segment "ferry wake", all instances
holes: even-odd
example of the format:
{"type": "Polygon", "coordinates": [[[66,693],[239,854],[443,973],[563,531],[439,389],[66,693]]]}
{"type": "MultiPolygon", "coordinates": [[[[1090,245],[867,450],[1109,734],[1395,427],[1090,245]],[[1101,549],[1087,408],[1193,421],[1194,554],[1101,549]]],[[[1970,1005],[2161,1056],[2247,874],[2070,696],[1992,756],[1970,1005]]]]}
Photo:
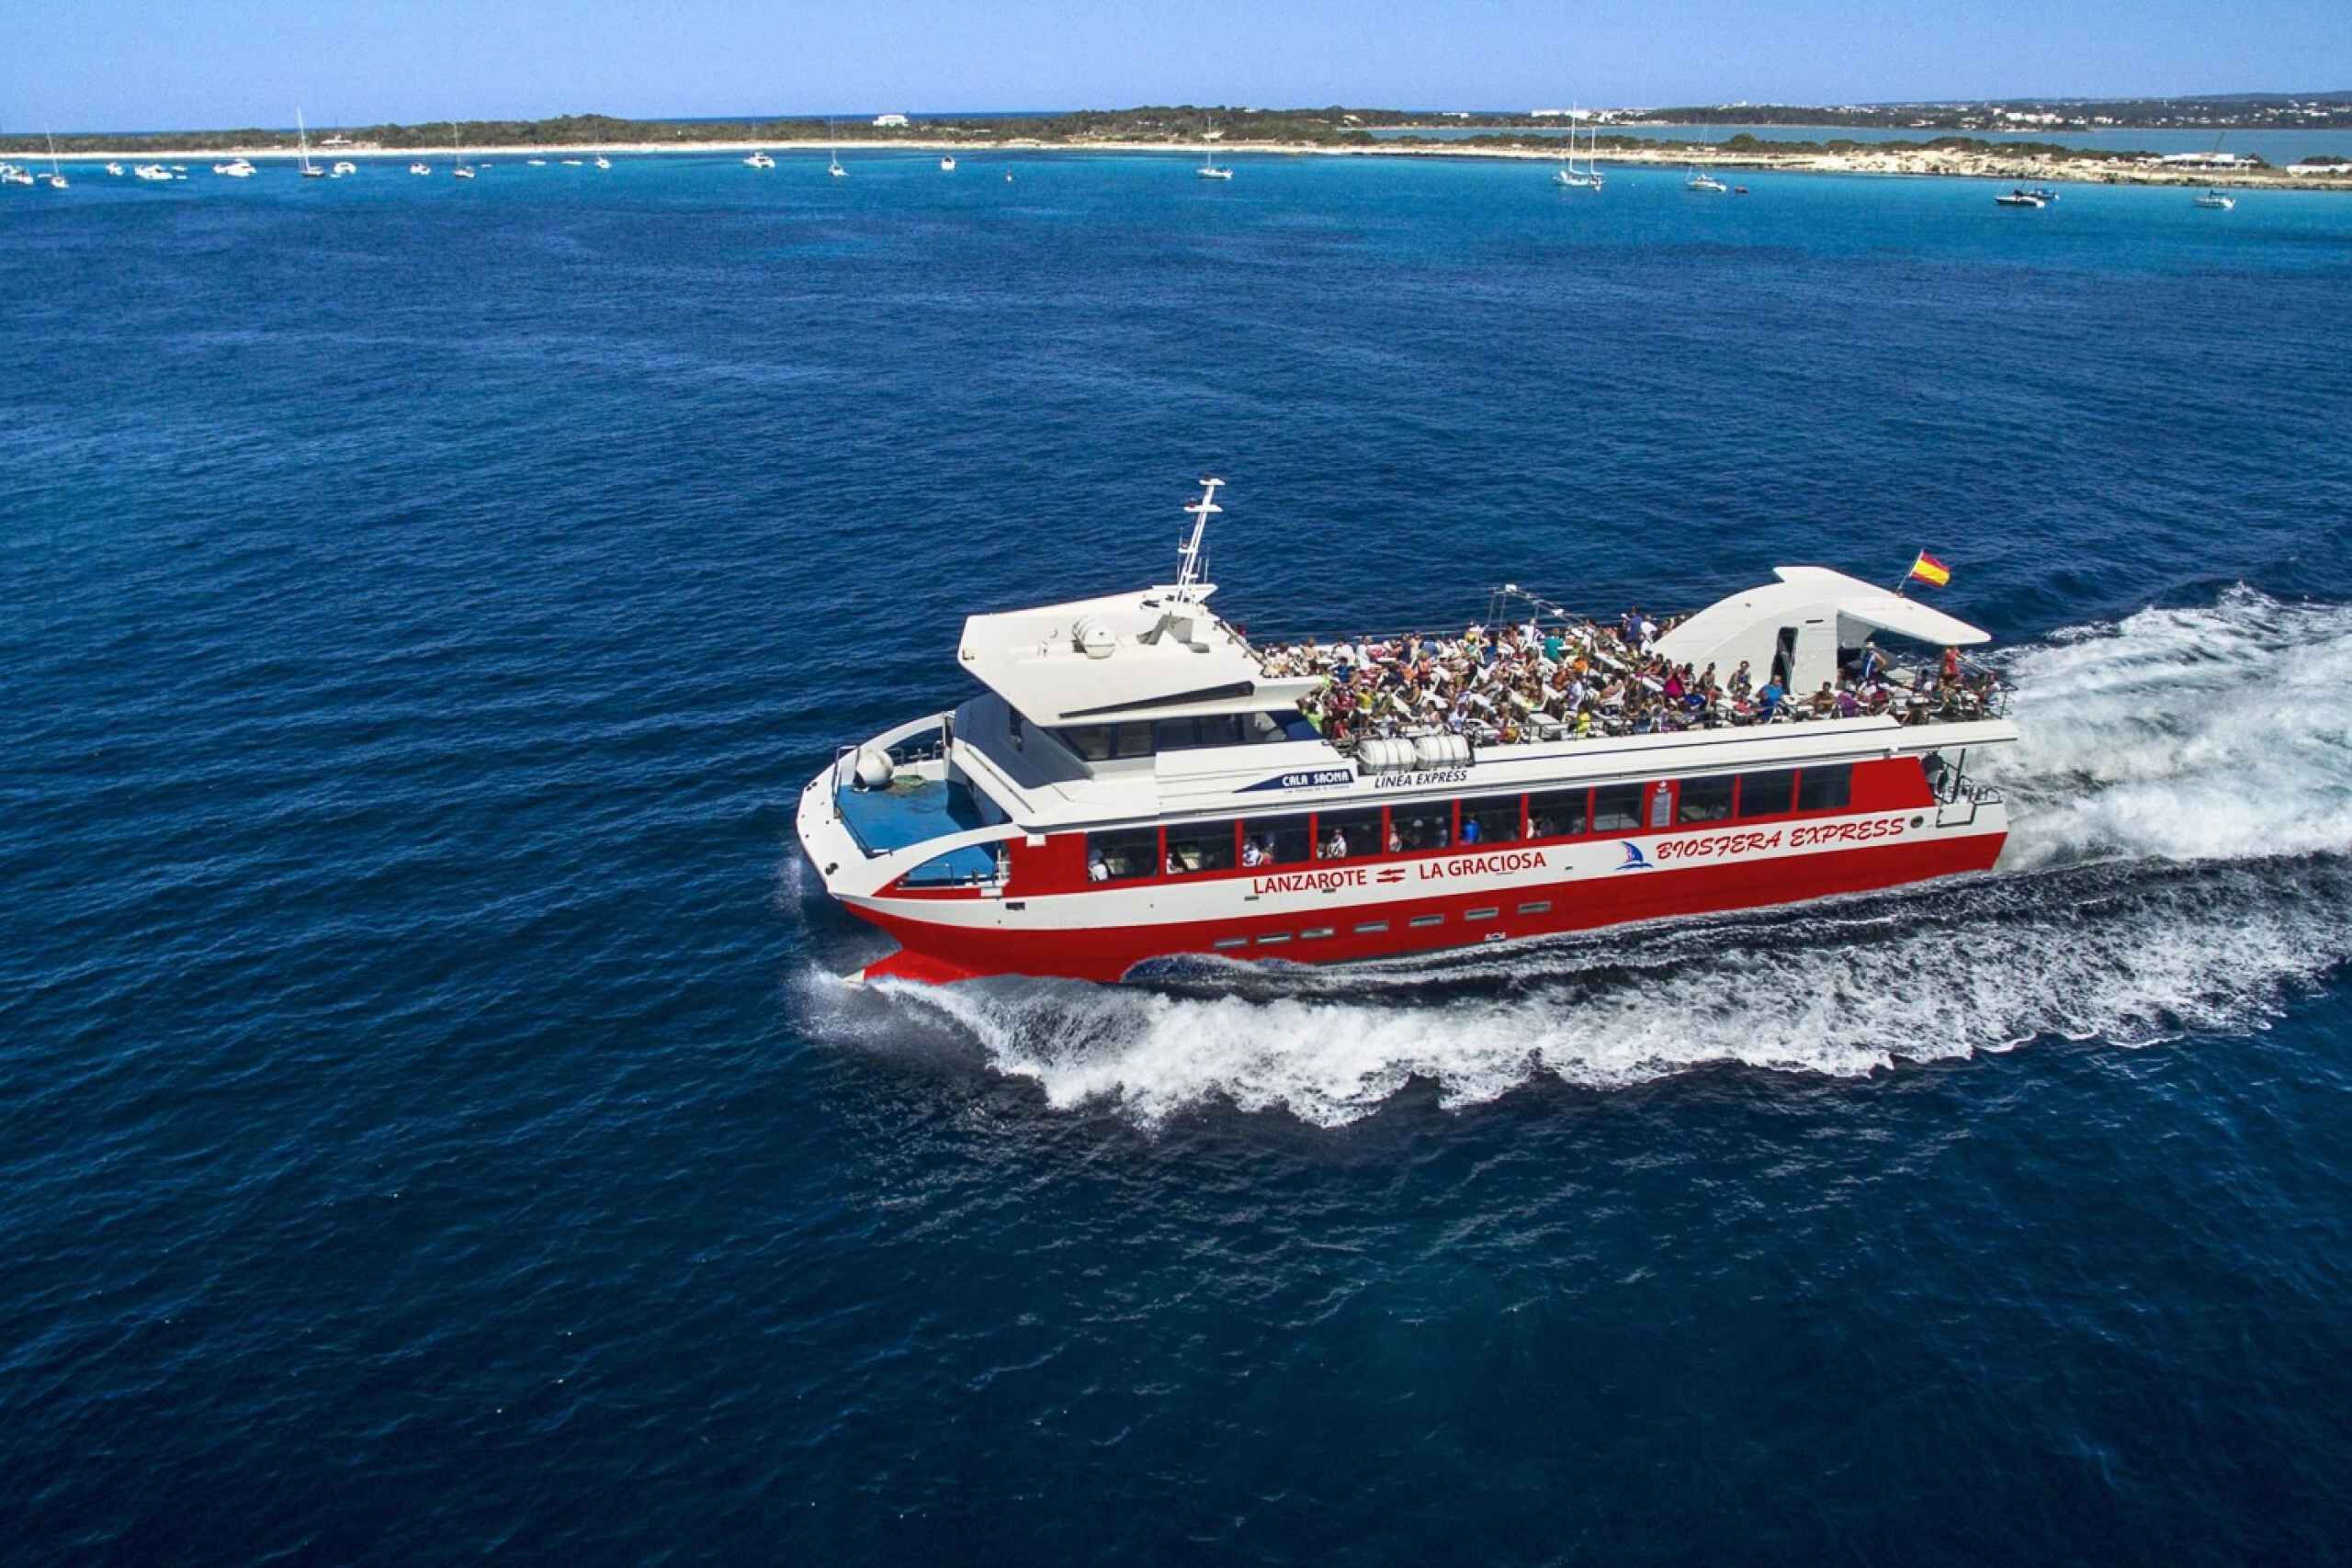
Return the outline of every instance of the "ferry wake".
{"type": "MultiPolygon", "coordinates": [[[[1258,644],[1210,610],[1203,539],[1223,479],[1204,479],[1171,585],[967,619],[957,660],[987,690],[967,702],[845,746],[801,794],[797,830],[829,894],[900,943],[858,977],[949,982],[1000,973],[1116,981],[1143,962],[1195,953],[1317,964],[1486,943],[1637,920],[1799,902],[1991,868],[2007,834],[2000,793],[1969,776],[1971,752],[2017,741],[2003,678],[1962,654],[1989,635],[1909,596],[1819,566],[1777,567],[1773,581],[1662,625],[1633,610],[1611,623],[1578,615],[1512,583],[1495,590],[1487,620],[1451,633],[1258,644]]],[[[1947,569],[1922,554],[1911,577],[1940,584],[1947,569]]]]}

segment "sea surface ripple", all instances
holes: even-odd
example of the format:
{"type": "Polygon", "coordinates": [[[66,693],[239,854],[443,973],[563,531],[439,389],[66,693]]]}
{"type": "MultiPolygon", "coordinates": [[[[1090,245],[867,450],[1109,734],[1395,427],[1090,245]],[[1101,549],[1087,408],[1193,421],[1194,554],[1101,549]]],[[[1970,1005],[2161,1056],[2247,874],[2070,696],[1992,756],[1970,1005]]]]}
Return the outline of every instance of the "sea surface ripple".
{"type": "Polygon", "coordinates": [[[2262,194],[2215,215],[2168,191],[2085,188],[2018,214],[1970,182],[1750,175],[1748,197],[1695,198],[1668,172],[1623,172],[1597,200],[1522,164],[1242,160],[1229,186],[1163,157],[851,158],[848,181],[797,153],[763,175],[716,156],[432,179],[105,181],[0,199],[2,538],[0,873],[17,894],[0,982],[0,1561],[1628,1562],[2343,1562],[2352,1533],[2352,201],[2262,194]],[[1941,603],[1999,637],[2027,740],[1997,763],[2017,830],[1999,871],[1913,892],[1332,971],[1187,964],[1124,988],[1028,981],[848,991],[834,977],[882,946],[829,906],[791,840],[789,804],[835,746],[965,694],[952,654],[963,615],[1152,581],[1201,472],[1230,480],[1214,559],[1225,613],[1267,633],[1460,624],[1505,580],[1598,609],[1690,606],[1799,560],[1892,579],[1922,546],[1957,568],[1941,603]]]}

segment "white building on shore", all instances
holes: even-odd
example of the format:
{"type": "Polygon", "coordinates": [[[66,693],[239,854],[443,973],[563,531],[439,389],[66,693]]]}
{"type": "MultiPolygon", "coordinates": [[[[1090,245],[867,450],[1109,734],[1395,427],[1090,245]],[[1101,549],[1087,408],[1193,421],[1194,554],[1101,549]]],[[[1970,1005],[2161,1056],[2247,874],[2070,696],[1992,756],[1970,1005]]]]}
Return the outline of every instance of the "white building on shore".
{"type": "Polygon", "coordinates": [[[910,118],[902,113],[886,113],[875,117],[871,123],[876,128],[887,129],[895,128],[907,128],[910,124],[910,118]]]}

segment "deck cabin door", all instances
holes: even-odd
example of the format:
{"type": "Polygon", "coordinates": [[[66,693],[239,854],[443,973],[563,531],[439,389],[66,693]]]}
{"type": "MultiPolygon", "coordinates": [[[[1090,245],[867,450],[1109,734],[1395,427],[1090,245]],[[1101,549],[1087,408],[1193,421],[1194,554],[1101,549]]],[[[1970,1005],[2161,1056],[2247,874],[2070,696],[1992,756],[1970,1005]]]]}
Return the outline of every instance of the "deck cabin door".
{"type": "Polygon", "coordinates": [[[1784,691],[1793,694],[1796,690],[1797,649],[1800,627],[1783,626],[1779,629],[1776,649],[1772,663],[1772,678],[1780,683],[1784,691]]]}

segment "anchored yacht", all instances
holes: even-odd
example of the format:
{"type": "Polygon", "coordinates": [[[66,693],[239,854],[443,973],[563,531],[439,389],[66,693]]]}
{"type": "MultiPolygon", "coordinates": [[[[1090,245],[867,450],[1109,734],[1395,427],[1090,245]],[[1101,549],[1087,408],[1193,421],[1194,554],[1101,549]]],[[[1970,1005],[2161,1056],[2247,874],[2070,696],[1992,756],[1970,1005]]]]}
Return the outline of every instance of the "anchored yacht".
{"type": "Polygon", "coordinates": [[[1634,643],[1511,585],[1497,591],[1495,628],[1363,646],[1261,647],[1210,609],[1202,538],[1223,479],[1206,479],[1173,584],[967,619],[957,662],[986,689],[965,703],[845,746],[800,794],[796,828],[829,894],[900,944],[857,976],[947,983],[997,973],[1117,980],[1146,962],[1191,955],[1321,963],[1480,944],[1635,920],[1796,902],[1990,868],[2007,835],[2000,795],[1967,778],[1971,751],[2017,740],[2003,683],[1959,656],[1988,634],[1896,592],[1818,566],[1795,566],[1634,643]],[[1335,718],[1335,671],[1378,668],[1408,688],[1413,654],[1474,672],[1510,658],[1533,680],[1638,682],[1644,668],[1748,665],[1788,693],[1822,692],[1814,705],[1707,699],[1668,726],[1577,716],[1491,722],[1465,699],[1470,674],[1428,713],[1384,690],[1379,721],[1335,718]],[[1827,700],[1842,663],[1862,666],[1875,698],[1867,710],[1827,700]],[[1924,661],[1905,669],[1878,649],[1877,637],[1923,645],[1924,661]]]}

